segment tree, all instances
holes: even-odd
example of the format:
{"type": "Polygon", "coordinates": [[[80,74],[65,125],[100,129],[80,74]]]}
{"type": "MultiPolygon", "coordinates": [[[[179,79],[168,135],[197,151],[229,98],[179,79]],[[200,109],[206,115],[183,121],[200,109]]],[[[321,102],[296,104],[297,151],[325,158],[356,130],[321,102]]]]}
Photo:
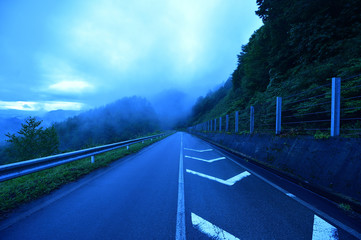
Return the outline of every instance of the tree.
{"type": "Polygon", "coordinates": [[[48,156],[54,154],[58,152],[59,140],[54,126],[44,129],[40,126],[43,121],[39,121],[34,117],[28,117],[22,125],[22,128],[18,131],[18,135],[8,133],[5,137],[8,137],[7,142],[10,143],[9,147],[7,148],[7,152],[11,162],[15,162],[27,160],[42,157],[48,156]]]}

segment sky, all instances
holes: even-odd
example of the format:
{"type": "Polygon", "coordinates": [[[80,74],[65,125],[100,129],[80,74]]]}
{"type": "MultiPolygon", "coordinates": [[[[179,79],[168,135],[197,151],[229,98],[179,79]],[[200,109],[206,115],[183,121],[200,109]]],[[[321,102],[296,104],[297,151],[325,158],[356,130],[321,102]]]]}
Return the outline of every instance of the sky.
{"type": "Polygon", "coordinates": [[[58,109],[71,110],[79,110],[97,107],[124,97],[135,95],[149,97],[168,89],[177,89],[195,98],[206,93],[229,78],[237,64],[237,55],[241,50],[242,45],[246,44],[252,33],[263,24],[255,14],[257,8],[256,0],[107,0],[1,0],[0,8],[0,110],[12,109],[32,111],[44,110],[49,111],[58,109]]]}

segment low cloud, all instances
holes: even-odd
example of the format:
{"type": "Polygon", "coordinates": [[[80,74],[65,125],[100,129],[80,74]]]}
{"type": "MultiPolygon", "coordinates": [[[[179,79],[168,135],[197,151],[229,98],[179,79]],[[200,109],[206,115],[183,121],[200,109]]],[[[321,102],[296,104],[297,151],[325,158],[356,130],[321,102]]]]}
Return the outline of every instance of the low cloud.
{"type": "Polygon", "coordinates": [[[68,110],[81,110],[85,108],[86,106],[85,104],[78,102],[71,102],[53,101],[35,102],[13,101],[0,101],[0,110],[13,110],[34,111],[50,111],[59,109],[68,110]]]}
{"type": "Polygon", "coordinates": [[[81,92],[92,90],[94,87],[90,84],[84,81],[78,80],[74,81],[63,81],[53,84],[49,86],[49,90],[58,91],[56,92],[75,93],[83,93],[81,92]]]}

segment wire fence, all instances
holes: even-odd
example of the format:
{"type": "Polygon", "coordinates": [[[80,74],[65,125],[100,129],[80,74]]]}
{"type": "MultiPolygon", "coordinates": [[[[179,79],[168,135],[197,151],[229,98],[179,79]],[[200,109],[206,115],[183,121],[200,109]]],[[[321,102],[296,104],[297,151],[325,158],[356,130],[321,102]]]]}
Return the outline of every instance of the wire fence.
{"type": "Polygon", "coordinates": [[[282,132],[285,133],[308,134],[314,134],[317,132],[329,132],[331,123],[331,83],[327,83],[316,87],[311,87],[306,90],[290,96],[284,97],[282,105],[282,132]]]}
{"type": "Polygon", "coordinates": [[[341,81],[341,110],[340,117],[341,125],[340,132],[341,136],[361,137],[361,74],[353,76],[341,81]]]}
{"type": "Polygon", "coordinates": [[[335,83],[338,79],[334,79],[332,84],[331,79],[327,79],[327,83],[320,85],[313,84],[307,90],[291,95],[282,97],[282,104],[277,106],[276,98],[260,103],[256,103],[236,112],[232,112],[193,127],[194,129],[204,131],[248,133],[269,133],[274,134],[278,131],[276,126],[277,118],[276,108],[278,108],[281,113],[279,118],[281,131],[277,133],[296,135],[315,135],[319,134],[323,136],[332,135],[336,124],[337,133],[334,136],[340,135],[346,137],[361,137],[361,74],[357,74],[340,80],[339,94],[335,83]],[[250,113],[253,108],[254,116],[250,113]],[[337,110],[337,104],[339,104],[339,110],[337,110]],[[338,95],[341,99],[337,100],[338,95]]]}

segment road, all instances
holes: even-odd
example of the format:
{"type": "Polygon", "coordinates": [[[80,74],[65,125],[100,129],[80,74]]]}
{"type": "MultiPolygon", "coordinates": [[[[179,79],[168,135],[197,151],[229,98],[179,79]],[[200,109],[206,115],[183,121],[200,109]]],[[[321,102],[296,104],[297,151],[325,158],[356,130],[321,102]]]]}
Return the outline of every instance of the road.
{"type": "Polygon", "coordinates": [[[332,206],[327,208],[330,203],[323,199],[313,199],[313,195],[261,170],[252,169],[249,163],[241,164],[243,160],[238,160],[216,149],[204,141],[185,133],[177,133],[146,148],[140,152],[114,164],[108,169],[102,170],[56,192],[44,200],[40,200],[0,224],[0,239],[165,239],[344,239],[359,239],[360,235],[357,223],[349,223],[342,214],[334,214],[332,206]],[[303,197],[310,198],[307,203],[303,197]],[[320,211],[318,205],[322,206],[320,211]]]}

